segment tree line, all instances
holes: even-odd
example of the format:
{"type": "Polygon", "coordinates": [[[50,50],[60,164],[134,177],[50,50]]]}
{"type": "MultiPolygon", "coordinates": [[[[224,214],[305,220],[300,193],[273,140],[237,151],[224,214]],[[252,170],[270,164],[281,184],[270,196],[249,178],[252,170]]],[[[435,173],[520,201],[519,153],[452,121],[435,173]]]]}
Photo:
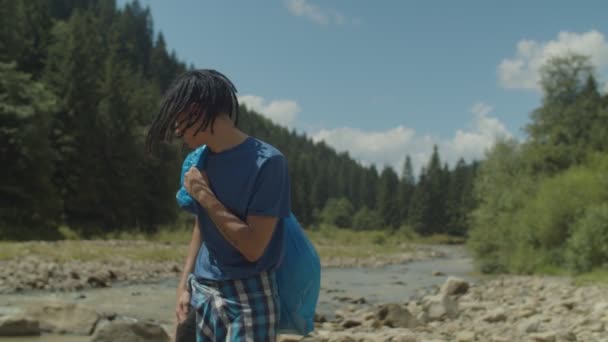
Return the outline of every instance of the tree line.
{"type": "Polygon", "coordinates": [[[489,152],[476,177],[474,195],[478,205],[471,215],[470,243],[478,263],[483,271],[529,273],[563,271],[586,272],[608,265],[608,138],[608,95],[600,91],[595,68],[587,56],[570,53],[553,58],[540,69],[540,82],[543,92],[541,105],[530,113],[530,121],[525,128],[527,139],[523,143],[512,140],[500,142],[489,152]]]}
{"type": "MultiPolygon", "coordinates": [[[[59,227],[65,225],[85,236],[135,229],[145,232],[153,232],[178,220],[180,214],[175,203],[181,161],[187,152],[179,143],[163,145],[158,159],[145,155],[143,145],[148,126],[157,109],[160,97],[176,75],[195,67],[187,65],[168,49],[162,33],[155,33],[149,9],[134,1],[119,9],[114,0],[0,0],[0,129],[0,154],[3,166],[0,170],[0,239],[60,239],[59,227]]],[[[246,132],[274,144],[287,155],[292,183],[293,210],[305,226],[326,223],[353,229],[397,229],[407,225],[420,234],[444,233],[466,235],[468,213],[476,206],[471,192],[478,163],[461,160],[451,169],[442,162],[437,148],[416,179],[409,156],[400,175],[389,166],[380,171],[374,166],[363,166],[345,153],[337,152],[322,142],[315,143],[307,136],[277,125],[254,111],[241,105],[240,127],[246,132]]]]}

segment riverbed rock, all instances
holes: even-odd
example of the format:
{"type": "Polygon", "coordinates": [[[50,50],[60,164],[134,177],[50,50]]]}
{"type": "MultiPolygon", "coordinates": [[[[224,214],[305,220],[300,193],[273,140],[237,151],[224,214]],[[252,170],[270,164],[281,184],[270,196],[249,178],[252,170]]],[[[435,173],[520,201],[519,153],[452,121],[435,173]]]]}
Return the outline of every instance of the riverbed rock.
{"type": "Polygon", "coordinates": [[[455,277],[448,277],[447,281],[441,286],[440,293],[447,295],[461,295],[466,294],[469,288],[469,283],[463,279],[455,277]]]}
{"type": "Polygon", "coordinates": [[[170,338],[166,331],[159,325],[151,322],[125,321],[113,321],[111,322],[105,322],[98,327],[91,338],[91,342],[169,342],[170,338]]]}
{"type": "Polygon", "coordinates": [[[458,332],[455,337],[456,341],[459,342],[474,342],[476,338],[476,333],[472,331],[461,331],[463,332],[458,332]]]}
{"type": "Polygon", "coordinates": [[[381,306],[377,311],[376,314],[377,323],[378,322],[382,325],[387,326],[391,328],[415,328],[420,324],[414,315],[408,311],[408,309],[401,305],[397,304],[389,304],[381,306]]]}
{"type": "Polygon", "coordinates": [[[9,336],[37,336],[41,334],[40,325],[38,321],[27,317],[21,316],[0,316],[0,336],[8,337],[9,336]]]}
{"type": "Polygon", "coordinates": [[[341,323],[341,326],[346,329],[348,329],[362,325],[362,321],[358,319],[350,318],[345,320],[341,323]]]}
{"type": "Polygon", "coordinates": [[[530,335],[530,337],[533,341],[538,342],[555,342],[556,340],[556,333],[554,332],[544,332],[540,333],[535,333],[530,335]]]}
{"type": "Polygon", "coordinates": [[[498,308],[492,310],[488,312],[483,316],[482,320],[486,322],[493,323],[505,321],[507,318],[506,314],[504,309],[500,308],[498,308]]]}
{"type": "Polygon", "coordinates": [[[539,331],[542,321],[543,320],[539,317],[533,317],[526,319],[520,323],[518,325],[517,329],[519,333],[523,335],[526,334],[531,333],[535,333],[539,331]]]}
{"type": "Polygon", "coordinates": [[[40,322],[40,329],[44,332],[48,332],[64,334],[85,335],[90,335],[94,328],[100,317],[98,313],[94,310],[81,304],[68,303],[55,301],[34,303],[25,309],[25,316],[40,322]]]}
{"type": "Polygon", "coordinates": [[[441,293],[433,296],[428,296],[423,299],[423,304],[424,310],[426,314],[426,318],[430,321],[439,321],[444,320],[448,318],[452,319],[456,317],[458,313],[458,303],[454,299],[447,295],[441,293]]]}

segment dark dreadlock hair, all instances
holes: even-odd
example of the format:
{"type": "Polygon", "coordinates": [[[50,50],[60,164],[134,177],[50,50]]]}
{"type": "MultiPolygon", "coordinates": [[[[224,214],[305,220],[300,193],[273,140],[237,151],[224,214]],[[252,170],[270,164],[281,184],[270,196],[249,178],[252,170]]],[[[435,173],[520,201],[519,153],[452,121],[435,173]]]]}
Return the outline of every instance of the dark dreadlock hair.
{"type": "Polygon", "coordinates": [[[187,71],[176,78],[166,93],[161,103],[160,109],[151,126],[146,139],[146,151],[151,152],[156,151],[159,142],[169,141],[173,138],[176,119],[179,114],[185,114],[186,129],[190,129],[202,118],[202,122],[196,129],[195,134],[210,127],[212,134],[214,121],[221,113],[227,113],[234,122],[235,126],[238,124],[239,106],[235,87],[229,79],[218,71],[209,69],[187,71]]]}

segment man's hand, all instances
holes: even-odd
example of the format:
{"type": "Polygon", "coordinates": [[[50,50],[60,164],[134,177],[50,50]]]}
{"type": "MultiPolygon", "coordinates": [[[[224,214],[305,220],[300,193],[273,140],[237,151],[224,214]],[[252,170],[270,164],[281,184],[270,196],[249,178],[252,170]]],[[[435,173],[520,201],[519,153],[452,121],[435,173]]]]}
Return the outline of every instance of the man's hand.
{"type": "Polygon", "coordinates": [[[180,289],[177,293],[176,313],[177,319],[178,325],[187,319],[188,312],[190,305],[190,292],[186,289],[180,289]]]}
{"type": "Polygon", "coordinates": [[[184,185],[189,194],[199,202],[204,207],[206,207],[206,203],[210,198],[214,198],[215,196],[212,191],[206,173],[193,166],[185,174],[184,181],[184,185]]]}

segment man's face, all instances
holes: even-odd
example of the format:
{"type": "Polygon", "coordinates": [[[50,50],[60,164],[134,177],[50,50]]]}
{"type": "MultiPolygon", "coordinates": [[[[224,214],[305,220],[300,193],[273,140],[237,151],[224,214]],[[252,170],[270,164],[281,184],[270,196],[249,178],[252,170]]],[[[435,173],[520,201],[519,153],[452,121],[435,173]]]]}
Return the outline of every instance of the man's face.
{"type": "Polygon", "coordinates": [[[205,131],[200,131],[195,135],[196,131],[200,125],[202,120],[202,117],[189,128],[187,128],[188,122],[188,116],[185,114],[180,114],[176,120],[174,126],[174,132],[175,136],[181,138],[183,143],[187,145],[190,148],[195,148],[199,146],[202,135],[206,134],[205,131]]]}

